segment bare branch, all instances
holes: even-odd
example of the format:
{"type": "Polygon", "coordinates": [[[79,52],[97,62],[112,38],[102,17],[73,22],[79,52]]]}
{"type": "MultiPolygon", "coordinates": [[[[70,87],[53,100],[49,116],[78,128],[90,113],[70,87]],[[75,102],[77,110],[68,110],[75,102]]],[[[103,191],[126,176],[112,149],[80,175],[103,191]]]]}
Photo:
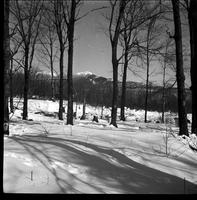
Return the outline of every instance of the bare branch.
{"type": "Polygon", "coordinates": [[[77,21],[78,21],[87,16],[91,13],[102,9],[109,8],[107,6],[103,6],[103,7],[96,8],[91,10],[79,17],[74,20],[77,21]]]}

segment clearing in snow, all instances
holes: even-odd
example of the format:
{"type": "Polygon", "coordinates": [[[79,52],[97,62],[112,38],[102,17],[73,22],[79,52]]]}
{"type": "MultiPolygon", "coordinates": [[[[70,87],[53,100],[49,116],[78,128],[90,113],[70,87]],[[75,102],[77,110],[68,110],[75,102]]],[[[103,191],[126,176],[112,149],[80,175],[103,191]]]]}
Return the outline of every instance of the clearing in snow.
{"type": "MultiPolygon", "coordinates": [[[[156,112],[149,112],[148,115],[152,122],[150,123],[143,123],[143,115],[144,111],[138,111],[126,109],[127,122],[118,121],[118,128],[110,126],[107,119],[99,119],[98,123],[91,121],[94,115],[98,116],[102,108],[94,108],[87,105],[87,120],[80,120],[79,118],[82,114],[82,109],[78,109],[77,118],[74,122],[74,126],[66,125],[64,121],[58,120],[56,113],[58,112],[58,102],[39,100],[29,100],[29,120],[23,121],[21,118],[22,108],[22,104],[19,104],[13,115],[11,113],[10,130],[10,137],[4,137],[4,160],[3,185],[5,193],[105,193],[156,194],[186,194],[197,193],[197,154],[188,145],[196,145],[196,136],[191,134],[189,138],[184,138],[177,136],[178,128],[174,123],[165,124],[155,123],[160,114],[156,112]]],[[[104,115],[109,115],[110,110],[105,108],[104,115]]]]}

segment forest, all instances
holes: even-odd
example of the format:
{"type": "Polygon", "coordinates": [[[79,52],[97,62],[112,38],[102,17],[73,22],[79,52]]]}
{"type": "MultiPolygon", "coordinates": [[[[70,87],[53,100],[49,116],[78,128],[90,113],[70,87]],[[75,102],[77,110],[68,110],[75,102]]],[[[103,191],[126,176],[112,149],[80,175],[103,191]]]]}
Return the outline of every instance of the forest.
{"type": "MultiPolygon", "coordinates": [[[[73,78],[74,98],[73,96],[74,102],[83,103],[85,96],[86,103],[93,106],[101,106],[110,107],[111,103],[112,95],[108,95],[112,93],[112,82],[106,78],[97,76],[93,74],[92,75],[80,76],[75,75],[73,78]]],[[[59,77],[56,77],[54,83],[54,97],[52,96],[51,79],[51,75],[41,74],[36,75],[32,73],[30,77],[29,96],[30,99],[54,99],[58,100],[59,77]]],[[[135,82],[127,81],[126,90],[126,98],[125,107],[132,109],[144,109],[144,100],[146,95],[145,88],[145,84],[135,82]]],[[[152,86],[150,82],[149,91],[149,98],[148,111],[155,111],[162,112],[162,86],[153,85],[152,86]]],[[[171,88],[166,88],[166,111],[178,112],[177,99],[177,88],[173,88],[169,87],[171,88]]],[[[15,85],[12,91],[12,96],[22,98],[23,96],[23,87],[24,83],[23,78],[24,74],[22,72],[14,74],[13,79],[13,85],[15,85]]],[[[192,113],[191,96],[191,91],[186,88],[186,113],[192,113]]],[[[65,92],[63,96],[63,100],[67,100],[67,84],[66,77],[64,77],[63,85],[65,86],[65,92]]],[[[119,108],[121,104],[121,100],[119,96],[118,103],[119,108]]],[[[119,82],[119,90],[121,94],[121,82],[119,82]]]]}

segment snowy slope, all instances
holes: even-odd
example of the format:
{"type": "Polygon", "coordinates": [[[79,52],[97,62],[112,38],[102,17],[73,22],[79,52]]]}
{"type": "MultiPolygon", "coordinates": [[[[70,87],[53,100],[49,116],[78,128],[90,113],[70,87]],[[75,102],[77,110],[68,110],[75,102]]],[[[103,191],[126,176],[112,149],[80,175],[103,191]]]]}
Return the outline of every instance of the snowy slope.
{"type": "MultiPolygon", "coordinates": [[[[4,192],[15,193],[114,193],[149,194],[153,193],[166,194],[170,194],[197,193],[197,154],[189,148],[188,141],[177,136],[178,129],[173,123],[169,124],[143,123],[143,111],[127,110],[128,119],[126,122],[118,121],[118,128],[109,125],[106,119],[99,119],[99,123],[92,122],[92,115],[100,114],[101,108],[95,108],[88,106],[86,112],[90,114],[86,120],[75,119],[73,127],[65,124],[66,121],[61,121],[54,115],[49,115],[58,112],[58,102],[35,100],[29,100],[29,117],[30,121],[25,121],[21,120],[22,104],[20,104],[11,119],[10,127],[11,137],[4,137],[4,166],[3,181],[4,192]],[[167,142],[165,142],[166,136],[168,136],[167,142]]],[[[148,114],[151,119],[155,120],[159,117],[158,113],[152,113],[148,114]]],[[[82,105],[78,105],[77,115],[80,116],[82,111],[82,105]]],[[[110,113],[110,109],[105,109],[105,115],[110,113]]]]}
{"type": "Polygon", "coordinates": [[[94,73],[87,71],[83,72],[79,72],[75,75],[82,76],[92,75],[94,73]]]}

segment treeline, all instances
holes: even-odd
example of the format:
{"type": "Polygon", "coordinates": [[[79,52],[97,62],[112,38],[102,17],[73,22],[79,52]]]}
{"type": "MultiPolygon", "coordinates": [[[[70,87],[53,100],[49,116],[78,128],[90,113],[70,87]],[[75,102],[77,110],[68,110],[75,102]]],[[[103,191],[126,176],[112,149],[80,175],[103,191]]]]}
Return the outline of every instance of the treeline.
{"type": "MultiPolygon", "coordinates": [[[[73,97],[75,102],[79,103],[83,103],[85,98],[87,104],[94,106],[100,106],[111,107],[112,95],[112,82],[108,81],[102,84],[102,82],[94,84],[89,79],[85,78],[73,78],[74,88],[74,93],[73,97]]],[[[30,79],[29,98],[46,99],[51,99],[52,90],[51,85],[51,81],[50,76],[42,74],[38,76],[31,76],[30,79]]],[[[144,101],[146,94],[145,87],[140,84],[137,87],[135,83],[135,86],[131,86],[127,87],[126,94],[127,92],[125,106],[131,109],[144,109],[144,101]]],[[[149,90],[149,95],[148,110],[162,112],[162,104],[161,106],[162,98],[162,87],[155,87],[153,85],[151,90],[149,90]]],[[[165,103],[166,111],[178,112],[177,97],[177,88],[170,88],[165,90],[165,103]]],[[[23,78],[24,74],[18,71],[13,77],[13,96],[23,97],[23,88],[24,80],[23,78]]],[[[191,96],[191,91],[188,89],[186,89],[186,109],[187,113],[192,113],[191,96]]],[[[56,100],[60,99],[59,98],[59,80],[57,76],[54,80],[54,94],[56,100]]],[[[64,91],[63,96],[64,100],[68,100],[67,91],[67,82],[66,77],[63,81],[64,87],[64,91]]],[[[121,105],[121,100],[119,96],[118,101],[118,107],[122,106],[121,105]]]]}

